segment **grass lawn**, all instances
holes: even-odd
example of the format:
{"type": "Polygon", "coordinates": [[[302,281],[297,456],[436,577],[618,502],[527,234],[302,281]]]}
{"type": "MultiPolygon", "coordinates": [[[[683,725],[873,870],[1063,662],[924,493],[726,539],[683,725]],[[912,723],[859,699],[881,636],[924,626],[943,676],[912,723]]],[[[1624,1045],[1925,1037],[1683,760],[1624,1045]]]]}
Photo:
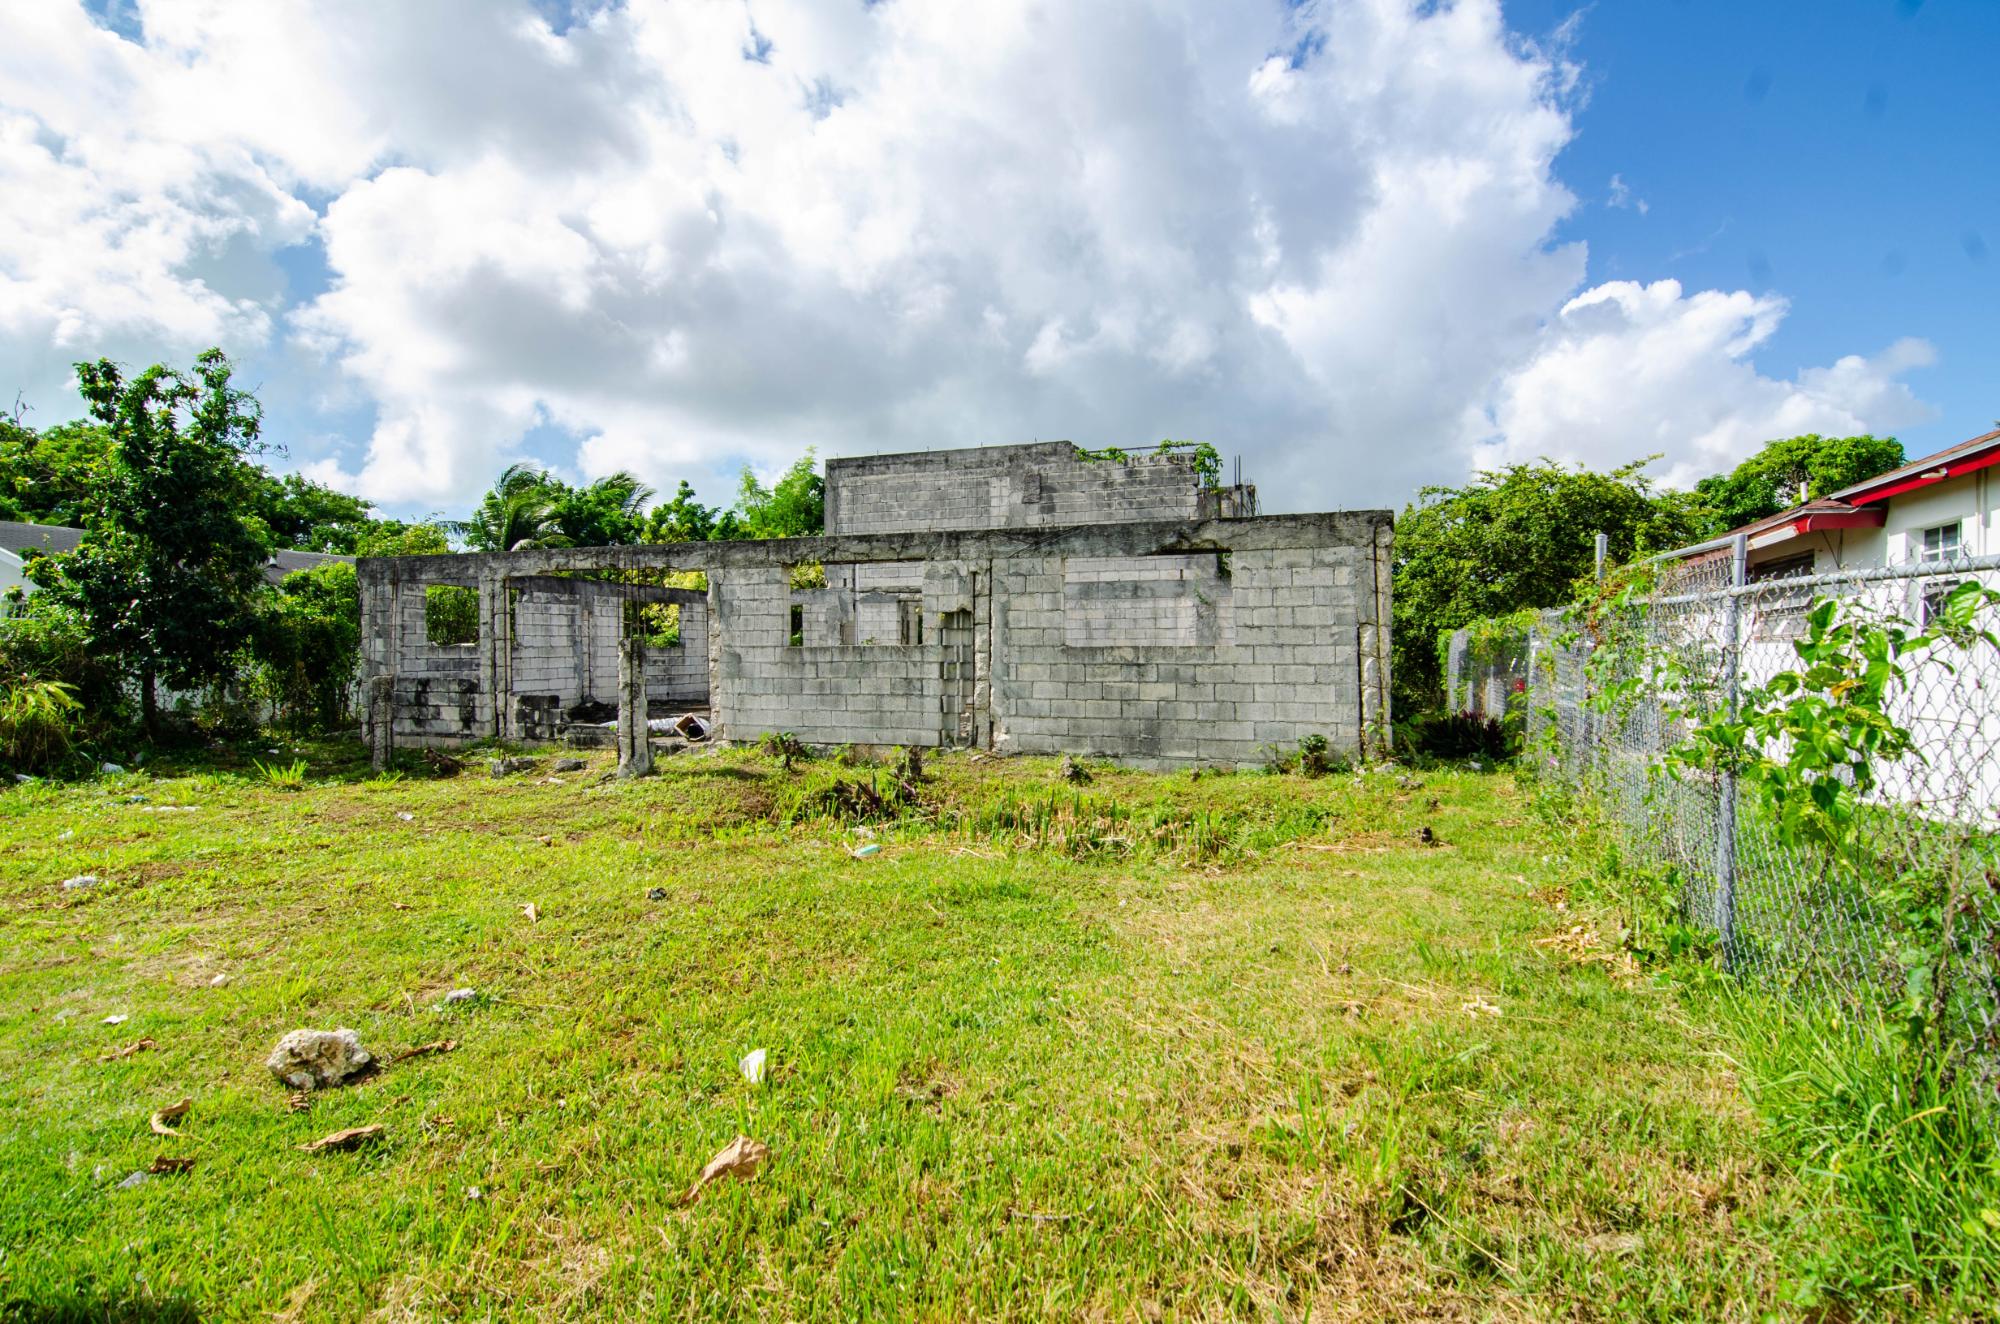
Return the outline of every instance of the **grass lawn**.
{"type": "Polygon", "coordinates": [[[852,823],[795,817],[839,771],[823,760],[791,773],[749,751],[681,756],[641,783],[606,780],[604,754],[582,775],[369,779],[350,750],[316,748],[304,790],[215,769],[0,791],[0,1317],[83,1318],[755,1317],[760,1318],[1751,1318],[1782,1305],[1798,1189],[1758,1157],[1754,1124],[1709,1034],[1661,987],[1583,949],[1554,903],[1571,863],[1508,774],[1154,775],[1107,770],[1072,790],[1049,762],[934,758],[919,820],[879,824],[871,841],[852,823]],[[381,1057],[447,1039],[456,1050],[408,1058],[294,1111],[262,1060],[286,1030],[345,1026],[381,1057]],[[740,1132],[771,1147],[762,1172],[681,1200],[705,1162],[740,1132]],[[369,1123],[383,1136],[354,1152],[302,1153],[305,1141],[369,1123]],[[195,1159],[193,1170],[119,1186],[162,1155],[195,1159]],[[152,1135],[148,1115],[185,1097],[178,1138],[152,1135]],[[753,1087],[737,1063],[763,1047],[769,1078],[753,1087]]]}

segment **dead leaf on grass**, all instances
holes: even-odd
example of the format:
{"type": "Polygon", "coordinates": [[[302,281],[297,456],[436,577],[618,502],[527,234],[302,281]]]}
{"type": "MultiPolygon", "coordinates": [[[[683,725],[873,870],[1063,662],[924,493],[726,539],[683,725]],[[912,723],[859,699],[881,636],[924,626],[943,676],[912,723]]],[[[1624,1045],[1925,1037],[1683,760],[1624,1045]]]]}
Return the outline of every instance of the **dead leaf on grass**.
{"type": "Polygon", "coordinates": [[[396,1055],[393,1061],[399,1062],[425,1055],[453,1052],[459,1043],[453,1039],[445,1039],[411,1047],[396,1055]]]}
{"type": "Polygon", "coordinates": [[[1462,1004],[1462,1010],[1471,1015],[1484,1015],[1497,1018],[1503,1014],[1500,1007],[1487,1001],[1482,997],[1476,996],[1471,1000],[1462,1004]]]}
{"type": "Polygon", "coordinates": [[[284,1307],[272,1315],[273,1324],[296,1324],[301,1318],[306,1305],[316,1291],[317,1283],[316,1279],[307,1279],[292,1291],[287,1298],[284,1307]]]}
{"type": "Polygon", "coordinates": [[[309,1111],[311,1107],[311,1095],[309,1091],[300,1091],[289,1096],[287,1101],[289,1111],[299,1113],[309,1111]]]}
{"type": "Polygon", "coordinates": [[[393,909],[399,911],[406,911],[414,908],[412,904],[393,901],[390,903],[393,909]]]}
{"type": "Polygon", "coordinates": [[[694,1183],[680,1200],[683,1205],[691,1204],[710,1183],[722,1177],[752,1178],[769,1156],[768,1145],[740,1134],[710,1160],[694,1183]]]}
{"type": "Polygon", "coordinates": [[[127,1058],[156,1047],[155,1041],[148,1037],[139,1039],[124,1047],[112,1050],[99,1056],[98,1062],[106,1062],[127,1058]]]}
{"type": "Polygon", "coordinates": [[[149,1125],[152,1132],[162,1136],[178,1136],[182,1133],[167,1124],[184,1116],[192,1107],[192,1098],[184,1098],[178,1102],[154,1112],[149,1119],[149,1125]]]}
{"type": "Polygon", "coordinates": [[[538,922],[540,913],[535,903],[529,902],[522,907],[522,912],[531,924],[538,922]]]}
{"type": "Polygon", "coordinates": [[[337,1131],[297,1148],[308,1153],[352,1150],[379,1137],[385,1128],[380,1124],[371,1124],[337,1131]]]}
{"type": "Polygon", "coordinates": [[[157,1156],[147,1171],[155,1175],[182,1173],[192,1170],[196,1163],[195,1159],[190,1157],[157,1156]]]}

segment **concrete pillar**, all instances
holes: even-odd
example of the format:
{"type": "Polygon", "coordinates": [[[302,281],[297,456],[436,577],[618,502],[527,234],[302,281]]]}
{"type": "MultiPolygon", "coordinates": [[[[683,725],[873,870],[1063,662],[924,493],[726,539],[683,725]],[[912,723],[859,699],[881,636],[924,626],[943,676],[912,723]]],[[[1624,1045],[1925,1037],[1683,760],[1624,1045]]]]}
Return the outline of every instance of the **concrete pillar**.
{"type": "Polygon", "coordinates": [[[368,679],[364,704],[364,734],[370,753],[372,767],[378,771],[386,770],[392,761],[394,748],[394,675],[377,675],[368,679]]]}
{"type": "Polygon", "coordinates": [[[648,732],[647,693],[645,670],[645,643],[643,637],[636,634],[625,639],[620,651],[619,706],[617,737],[619,775],[625,777],[645,776],[652,770],[652,755],[648,732]]]}

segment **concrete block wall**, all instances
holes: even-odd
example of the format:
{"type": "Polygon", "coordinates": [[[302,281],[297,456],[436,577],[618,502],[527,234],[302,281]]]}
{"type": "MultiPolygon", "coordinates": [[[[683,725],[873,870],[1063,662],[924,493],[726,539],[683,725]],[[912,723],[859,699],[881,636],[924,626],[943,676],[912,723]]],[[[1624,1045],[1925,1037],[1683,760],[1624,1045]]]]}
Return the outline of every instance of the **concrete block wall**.
{"type": "Polygon", "coordinates": [[[686,645],[647,658],[648,689],[658,666],[705,678],[722,739],[747,741],[783,729],[815,744],[973,744],[1001,751],[1090,753],[1130,759],[1252,764],[1313,734],[1345,752],[1382,747],[1388,722],[1391,527],[1387,511],[1204,521],[1173,521],[650,547],[564,549],[459,557],[365,559],[360,565],[371,730],[406,744],[442,744],[499,733],[489,694],[514,699],[560,679],[600,628],[583,620],[591,590],[558,585],[573,601],[545,602],[522,590],[508,618],[509,583],[596,570],[702,569],[711,590],[683,606],[686,645]],[[423,636],[424,586],[448,582],[480,586],[480,645],[435,648],[423,636]],[[866,581],[872,596],[921,604],[925,643],[838,643],[866,581]],[[829,589],[792,591],[789,566],[813,561],[828,566],[829,589]],[[790,644],[793,606],[805,614],[805,644],[790,644]],[[506,648],[509,633],[533,646],[506,648]]]}
{"type": "Polygon", "coordinates": [[[826,526],[829,533],[879,533],[931,530],[1012,528],[1198,517],[1203,507],[1200,481],[1187,455],[1134,454],[1126,460],[1085,460],[1070,442],[1049,443],[828,460],[826,470],[826,526]]]}
{"type": "Polygon", "coordinates": [[[1229,606],[1228,583],[1222,576],[1215,553],[1180,556],[1066,558],[1063,567],[1063,641],[1066,647],[1188,647],[1220,640],[1229,606]]]}
{"type": "Polygon", "coordinates": [[[1334,749],[1357,755],[1364,745],[1360,687],[1364,596],[1373,599],[1372,548],[1333,547],[1236,551],[1225,579],[1213,555],[1214,580],[1199,582],[1216,594],[1213,635],[1203,641],[1085,646],[1073,645],[1071,616],[1081,607],[1091,637],[1102,637],[1101,604],[1069,599],[1070,569],[1057,557],[1020,557],[995,562],[992,686],[993,747],[1024,752],[1090,752],[1178,761],[1258,762],[1270,746],[1290,749],[1306,734],[1325,735],[1334,749]]]}
{"type": "MultiPolygon", "coordinates": [[[[494,717],[488,687],[483,683],[484,655],[479,643],[436,645],[429,642],[426,620],[426,583],[398,585],[370,622],[364,612],[364,624],[376,623],[383,632],[367,660],[385,653],[393,660],[391,694],[398,729],[413,734],[421,743],[453,744],[475,739],[490,729],[494,717]]],[[[458,587],[477,588],[477,581],[446,579],[431,583],[450,583],[458,587]]],[[[483,593],[480,602],[482,624],[489,604],[483,593]]]]}
{"type": "Polygon", "coordinates": [[[789,644],[792,599],[788,568],[781,566],[711,574],[711,595],[719,644],[713,708],[725,739],[752,740],[766,732],[789,731],[808,743],[826,745],[853,743],[936,745],[943,729],[946,649],[940,646],[789,644]]]}

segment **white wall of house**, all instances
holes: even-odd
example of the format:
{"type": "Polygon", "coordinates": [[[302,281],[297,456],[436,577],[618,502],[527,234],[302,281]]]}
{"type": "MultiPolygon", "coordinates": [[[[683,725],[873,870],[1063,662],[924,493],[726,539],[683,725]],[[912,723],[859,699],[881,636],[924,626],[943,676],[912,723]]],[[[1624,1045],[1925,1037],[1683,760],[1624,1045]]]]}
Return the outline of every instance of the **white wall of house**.
{"type": "Polygon", "coordinates": [[[4,598],[8,591],[18,587],[29,593],[33,592],[35,586],[26,578],[24,563],[21,557],[10,551],[0,550],[0,598],[4,598]]]}
{"type": "Polygon", "coordinates": [[[1889,498],[1883,527],[1812,531],[1752,549],[1751,568],[1810,552],[1814,555],[1813,573],[1827,574],[1843,570],[1910,563],[1920,559],[1926,529],[1957,527],[1960,556],[2000,554],[2000,475],[2000,469],[1975,472],[1889,498]]]}

